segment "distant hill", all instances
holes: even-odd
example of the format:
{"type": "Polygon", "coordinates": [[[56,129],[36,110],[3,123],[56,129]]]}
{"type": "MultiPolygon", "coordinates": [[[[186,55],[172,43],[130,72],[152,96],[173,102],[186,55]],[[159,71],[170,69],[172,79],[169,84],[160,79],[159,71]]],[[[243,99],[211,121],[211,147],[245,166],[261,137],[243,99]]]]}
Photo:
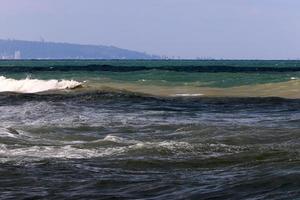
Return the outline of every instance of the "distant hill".
{"type": "Polygon", "coordinates": [[[93,45],[85,45],[65,43],[43,42],[32,41],[12,40],[0,40],[0,59],[158,59],[161,57],[153,55],[149,55],[145,53],[123,49],[111,46],[93,45]]]}

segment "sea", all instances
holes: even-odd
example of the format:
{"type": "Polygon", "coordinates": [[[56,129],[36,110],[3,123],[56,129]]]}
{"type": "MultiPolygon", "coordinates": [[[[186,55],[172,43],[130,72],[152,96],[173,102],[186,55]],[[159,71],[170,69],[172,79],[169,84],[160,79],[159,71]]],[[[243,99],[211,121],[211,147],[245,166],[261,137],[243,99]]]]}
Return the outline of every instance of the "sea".
{"type": "Polygon", "coordinates": [[[300,61],[287,60],[119,60],[4,60],[0,62],[0,199],[144,199],[155,200],[178,199],[247,199],[251,200],[270,199],[300,199],[300,61]]]}

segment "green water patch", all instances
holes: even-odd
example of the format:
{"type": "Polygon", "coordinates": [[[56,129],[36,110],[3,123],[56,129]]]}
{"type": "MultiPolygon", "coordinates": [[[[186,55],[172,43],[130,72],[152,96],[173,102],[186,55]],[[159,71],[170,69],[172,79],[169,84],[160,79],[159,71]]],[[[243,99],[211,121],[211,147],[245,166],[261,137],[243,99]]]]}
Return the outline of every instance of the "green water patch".
{"type": "Polygon", "coordinates": [[[226,67],[233,68],[238,67],[240,70],[244,68],[250,69],[263,68],[281,69],[288,68],[300,68],[300,61],[287,60],[283,61],[277,60],[264,61],[260,60],[29,60],[9,61],[0,61],[0,67],[7,67],[0,72],[0,76],[3,76],[16,79],[32,78],[37,79],[62,79],[82,81],[89,81],[101,83],[115,82],[116,83],[126,83],[142,85],[175,86],[212,87],[225,88],[239,86],[271,83],[284,82],[296,79],[300,79],[300,71],[287,71],[281,72],[263,71],[239,72],[241,71],[223,72],[219,72],[217,67],[215,71],[208,72],[192,71],[175,71],[178,69],[183,70],[190,67],[206,67],[205,68],[220,66],[223,71],[226,67]],[[90,65],[104,66],[109,70],[95,70],[97,69],[87,70],[90,65]],[[125,71],[108,71],[116,67],[124,67],[125,71]],[[128,71],[129,68],[142,67],[136,71],[128,71]],[[54,67],[63,67],[64,70],[58,69],[52,71],[54,67]],[[33,70],[36,68],[45,68],[50,70],[33,70]],[[10,70],[6,71],[4,70],[11,67],[17,70],[10,70]],[[31,70],[26,71],[26,67],[31,70]],[[71,67],[76,67],[73,71],[71,67]]]}
{"type": "Polygon", "coordinates": [[[179,72],[175,72],[156,70],[152,70],[148,71],[124,72],[88,72],[84,71],[52,72],[19,73],[2,73],[3,76],[16,79],[21,79],[28,78],[48,80],[51,79],[61,79],[83,81],[89,81],[101,83],[106,83],[110,82],[123,83],[146,85],[168,86],[172,87],[181,86],[208,87],[216,87],[223,88],[239,86],[272,83],[284,82],[296,79],[300,79],[300,72],[286,73],[197,73],[179,72]]]}

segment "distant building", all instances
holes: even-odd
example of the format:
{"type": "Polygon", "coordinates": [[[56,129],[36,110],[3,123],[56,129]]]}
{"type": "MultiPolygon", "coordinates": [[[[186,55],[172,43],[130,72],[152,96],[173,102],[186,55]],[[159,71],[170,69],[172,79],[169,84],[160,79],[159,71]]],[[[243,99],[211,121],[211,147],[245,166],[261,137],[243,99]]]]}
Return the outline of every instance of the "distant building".
{"type": "Polygon", "coordinates": [[[19,51],[15,51],[14,55],[14,59],[21,59],[21,52],[19,51]]]}
{"type": "Polygon", "coordinates": [[[12,56],[5,54],[1,54],[1,57],[0,58],[3,60],[7,60],[12,59],[12,56]]]}
{"type": "Polygon", "coordinates": [[[15,60],[21,59],[21,51],[18,50],[11,54],[4,52],[0,53],[0,60],[8,60],[17,59],[15,60]]]}

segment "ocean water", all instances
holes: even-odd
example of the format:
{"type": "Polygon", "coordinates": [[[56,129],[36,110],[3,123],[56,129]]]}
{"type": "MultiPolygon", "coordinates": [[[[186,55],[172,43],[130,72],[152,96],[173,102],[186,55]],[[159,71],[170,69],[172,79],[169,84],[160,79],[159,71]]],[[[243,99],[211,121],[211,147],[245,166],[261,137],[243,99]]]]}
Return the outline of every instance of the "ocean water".
{"type": "Polygon", "coordinates": [[[184,60],[146,61],[108,60],[102,61],[84,60],[52,61],[0,61],[0,199],[300,199],[300,61],[192,61],[184,60]]]}

